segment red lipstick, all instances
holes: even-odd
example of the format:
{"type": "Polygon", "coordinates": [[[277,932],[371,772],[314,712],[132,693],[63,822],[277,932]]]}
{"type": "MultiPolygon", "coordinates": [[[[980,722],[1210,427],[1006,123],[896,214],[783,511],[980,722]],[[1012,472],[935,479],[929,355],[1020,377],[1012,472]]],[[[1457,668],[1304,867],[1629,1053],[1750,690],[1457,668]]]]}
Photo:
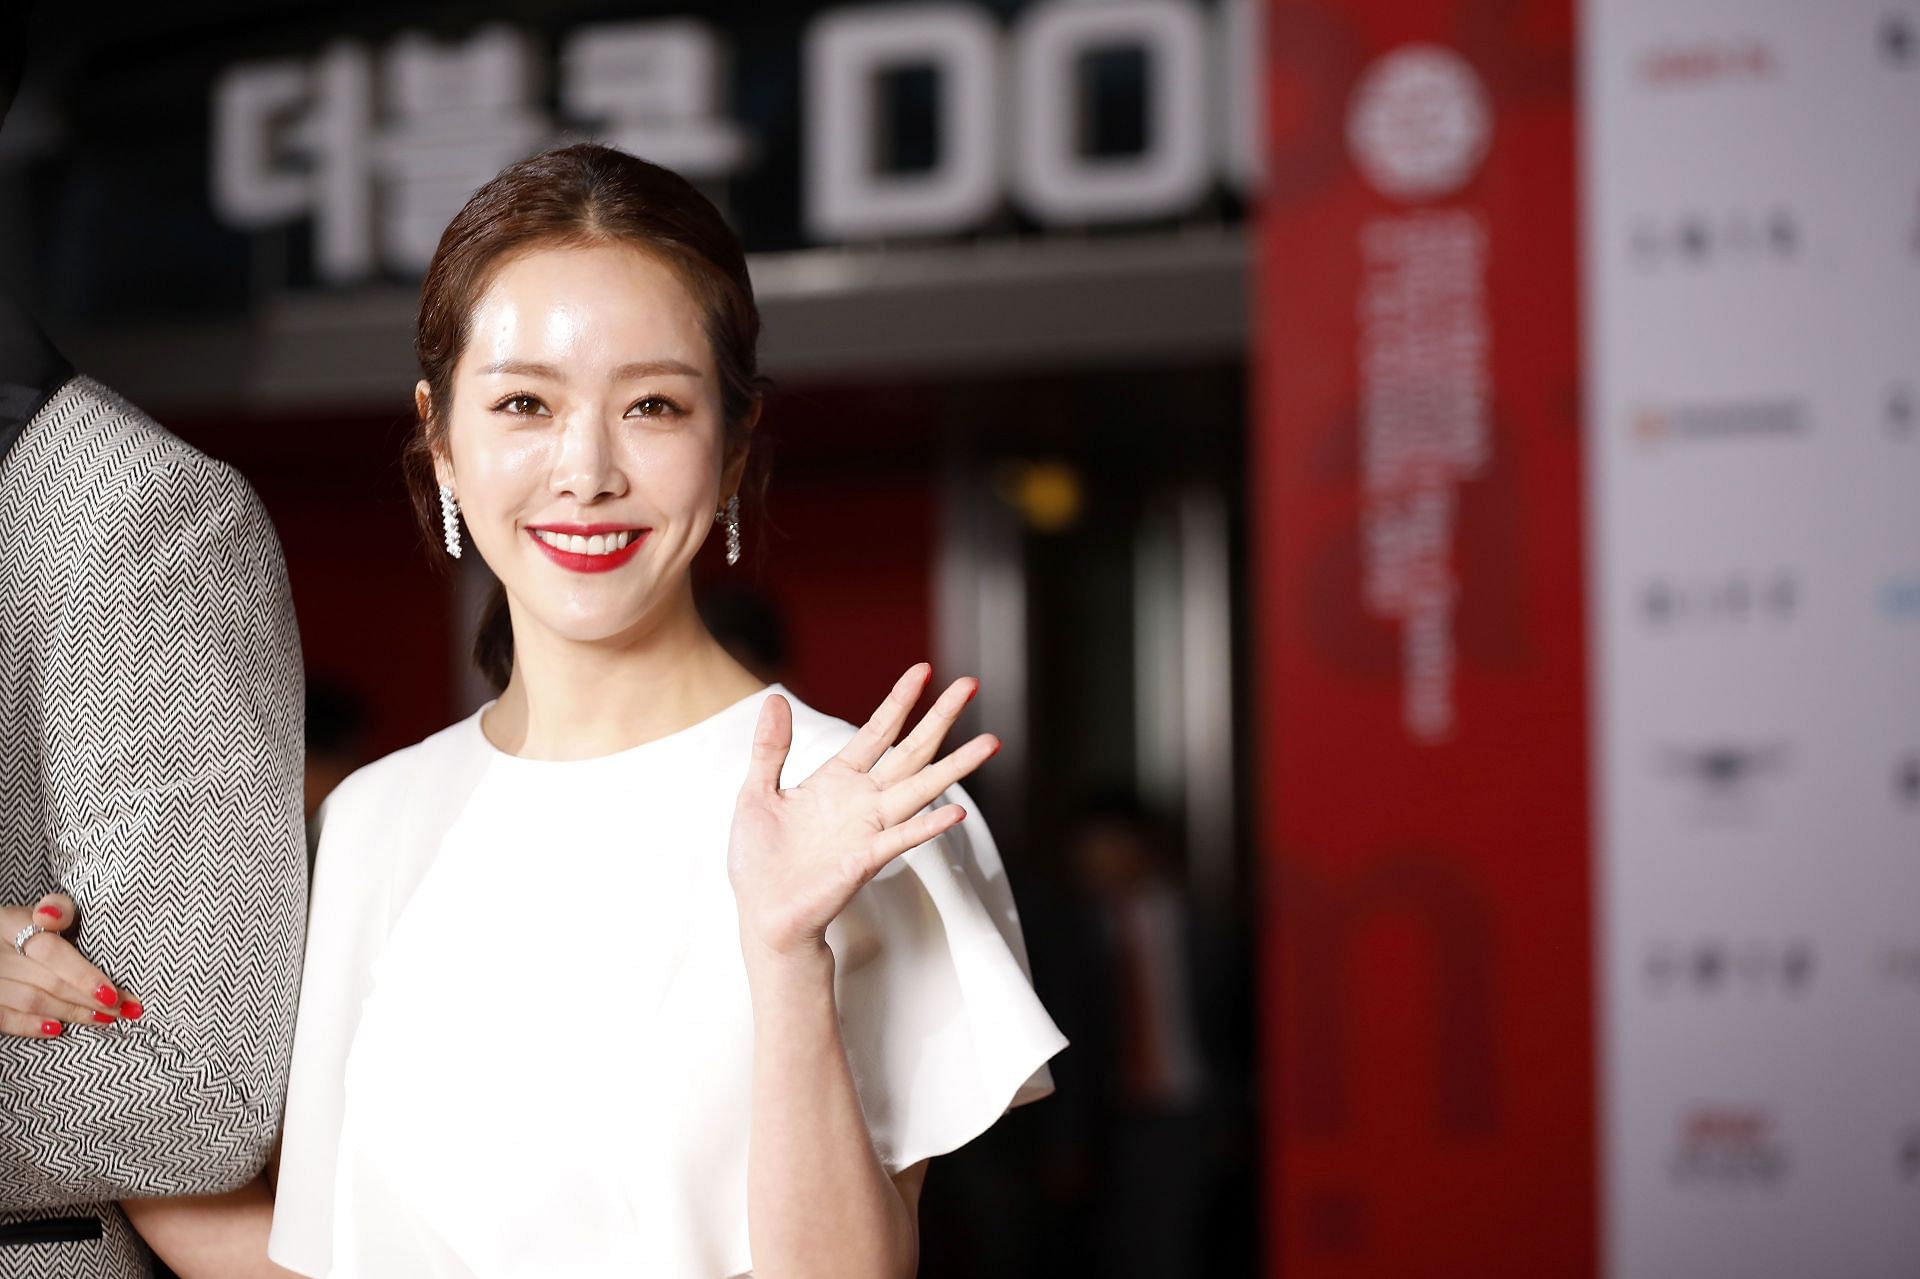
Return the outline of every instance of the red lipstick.
{"type": "Polygon", "coordinates": [[[651,530],[618,524],[551,524],[527,527],[528,535],[538,548],[557,564],[572,571],[584,573],[607,572],[624,565],[636,555],[651,530]],[[632,533],[632,539],[626,547],[618,551],[599,555],[579,554],[552,546],[537,536],[540,530],[568,536],[590,537],[627,532],[632,533]]]}

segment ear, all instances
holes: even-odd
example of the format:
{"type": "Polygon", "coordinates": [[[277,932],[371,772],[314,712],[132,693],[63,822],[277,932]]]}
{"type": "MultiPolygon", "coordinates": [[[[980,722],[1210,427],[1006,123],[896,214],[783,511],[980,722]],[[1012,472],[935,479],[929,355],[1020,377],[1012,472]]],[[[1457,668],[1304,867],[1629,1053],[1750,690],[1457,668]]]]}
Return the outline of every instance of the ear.
{"type": "Polygon", "coordinates": [[[727,495],[737,493],[751,449],[752,434],[756,428],[764,403],[764,398],[756,398],[745,418],[740,442],[730,449],[724,464],[720,493],[727,495]]]}
{"type": "MultiPolygon", "coordinates": [[[[415,383],[415,404],[418,421],[423,423],[430,419],[433,407],[430,385],[424,378],[415,383]]],[[[450,459],[442,448],[435,448],[433,456],[433,466],[437,483],[449,485],[454,481],[450,459]]]]}

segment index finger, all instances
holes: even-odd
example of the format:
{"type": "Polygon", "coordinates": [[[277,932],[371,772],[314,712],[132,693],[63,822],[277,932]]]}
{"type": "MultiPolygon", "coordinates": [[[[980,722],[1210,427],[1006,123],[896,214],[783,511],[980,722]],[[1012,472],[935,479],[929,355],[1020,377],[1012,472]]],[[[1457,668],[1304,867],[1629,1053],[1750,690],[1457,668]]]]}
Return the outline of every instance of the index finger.
{"type": "MultiPolygon", "coordinates": [[[[49,991],[84,1006],[110,1010],[119,1006],[123,1000],[116,986],[63,937],[53,931],[44,931],[34,935],[19,949],[22,954],[49,972],[64,989],[49,991]]],[[[11,945],[16,934],[29,923],[39,922],[30,918],[25,910],[0,910],[0,930],[5,932],[5,944],[11,945]]]]}
{"type": "Polygon", "coordinates": [[[64,893],[56,892],[45,895],[36,905],[33,914],[33,921],[51,932],[63,932],[74,923],[77,911],[74,901],[64,893]]]}

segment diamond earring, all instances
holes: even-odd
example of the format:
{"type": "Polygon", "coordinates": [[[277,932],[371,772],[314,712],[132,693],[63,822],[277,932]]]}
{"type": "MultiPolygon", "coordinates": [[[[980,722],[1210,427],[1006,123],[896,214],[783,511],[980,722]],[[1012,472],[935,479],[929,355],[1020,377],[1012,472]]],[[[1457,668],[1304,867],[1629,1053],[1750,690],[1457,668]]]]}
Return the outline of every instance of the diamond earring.
{"type": "Polygon", "coordinates": [[[444,483],[439,486],[439,490],[446,550],[451,557],[458,559],[462,554],[461,539],[458,522],[459,509],[450,486],[444,483]]]}
{"type": "Polygon", "coordinates": [[[715,513],[715,523],[725,520],[726,530],[726,561],[729,566],[736,564],[740,558],[741,548],[738,498],[737,494],[730,496],[724,509],[715,513]]]}

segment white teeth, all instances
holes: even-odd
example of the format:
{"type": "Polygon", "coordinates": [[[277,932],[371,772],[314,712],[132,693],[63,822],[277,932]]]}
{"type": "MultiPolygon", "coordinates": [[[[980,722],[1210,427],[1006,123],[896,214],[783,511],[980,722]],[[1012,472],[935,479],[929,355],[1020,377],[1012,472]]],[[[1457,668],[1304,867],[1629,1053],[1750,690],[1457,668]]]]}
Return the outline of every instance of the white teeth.
{"type": "Polygon", "coordinates": [[[565,535],[538,528],[534,533],[545,544],[570,553],[596,556],[610,554],[626,549],[632,542],[637,533],[627,530],[612,534],[591,536],[565,535]]]}

